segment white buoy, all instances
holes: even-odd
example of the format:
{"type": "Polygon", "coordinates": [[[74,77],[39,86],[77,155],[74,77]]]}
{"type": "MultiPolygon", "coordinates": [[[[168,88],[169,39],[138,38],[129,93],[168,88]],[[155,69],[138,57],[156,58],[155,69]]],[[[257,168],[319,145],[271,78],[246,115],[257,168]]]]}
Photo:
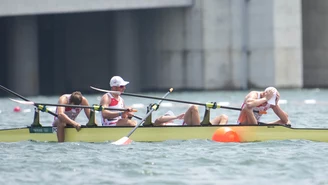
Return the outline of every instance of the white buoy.
{"type": "Polygon", "coordinates": [[[287,104],[289,102],[286,100],[279,100],[279,104],[287,104]]]}
{"type": "Polygon", "coordinates": [[[24,113],[31,112],[31,109],[24,109],[23,111],[24,113]]]}
{"type": "Polygon", "coordinates": [[[160,106],[163,107],[173,107],[173,104],[168,102],[162,102],[160,106]]]}
{"type": "Polygon", "coordinates": [[[307,99],[309,100],[304,100],[304,103],[307,104],[316,104],[316,100],[312,99],[307,99]]]}
{"type": "Polygon", "coordinates": [[[132,104],[132,108],[144,108],[146,106],[144,104],[138,103],[136,104],[132,104]]]}
{"type": "Polygon", "coordinates": [[[218,102],[219,105],[224,106],[229,106],[230,104],[230,102],[218,102]]]}

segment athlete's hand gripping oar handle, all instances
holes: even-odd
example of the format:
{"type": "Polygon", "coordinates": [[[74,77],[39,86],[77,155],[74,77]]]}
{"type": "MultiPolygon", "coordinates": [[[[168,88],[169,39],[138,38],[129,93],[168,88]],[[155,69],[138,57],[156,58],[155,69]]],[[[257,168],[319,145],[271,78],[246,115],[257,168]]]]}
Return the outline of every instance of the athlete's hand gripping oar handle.
{"type": "MultiPolygon", "coordinates": [[[[219,105],[215,102],[207,103],[203,103],[187,101],[172,99],[156,97],[152,96],[142,95],[130,93],[123,93],[119,91],[111,91],[90,86],[90,88],[91,88],[98,91],[102,92],[106,92],[119,94],[124,95],[137,97],[146,98],[162,100],[174,102],[180,103],[184,103],[197,105],[204,106],[208,108],[213,108],[211,109],[219,108],[235,110],[241,110],[241,108],[230,107],[226,106],[221,106],[219,105]]],[[[265,112],[253,111],[261,114],[265,114],[267,112],[263,111],[265,112]]]]}
{"type": "Polygon", "coordinates": [[[10,101],[11,100],[18,103],[28,105],[33,105],[37,107],[41,110],[43,110],[47,113],[46,106],[54,106],[63,107],[80,108],[89,108],[97,111],[108,110],[122,111],[137,112],[137,110],[135,109],[117,108],[113,108],[103,107],[100,105],[87,106],[81,105],[76,105],[64,104],[60,104],[42,103],[38,103],[30,101],[23,101],[12,99],[10,97],[10,101]]]}
{"type": "Polygon", "coordinates": [[[157,110],[159,107],[161,103],[165,98],[166,97],[173,91],[173,88],[170,88],[170,89],[162,98],[157,104],[154,104],[152,105],[150,110],[149,111],[141,120],[126,136],[114,142],[111,143],[117,145],[122,145],[129,144],[133,141],[130,139],[129,138],[138,127],[143,123],[144,123],[147,118],[152,112],[157,110]]]}
{"type": "MultiPolygon", "coordinates": [[[[30,101],[28,99],[21,95],[5,87],[1,85],[0,84],[0,88],[7,92],[16,96],[26,101],[30,101]]],[[[44,111],[42,112],[46,112],[56,117],[57,117],[59,116],[55,113],[47,109],[44,111]]],[[[40,110],[38,107],[37,108],[40,110]]]]}

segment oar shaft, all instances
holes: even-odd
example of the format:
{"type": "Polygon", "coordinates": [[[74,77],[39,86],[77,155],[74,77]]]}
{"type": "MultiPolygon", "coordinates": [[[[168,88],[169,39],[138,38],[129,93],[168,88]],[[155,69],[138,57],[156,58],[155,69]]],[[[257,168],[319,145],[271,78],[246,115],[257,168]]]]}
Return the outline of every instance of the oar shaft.
{"type": "Polygon", "coordinates": [[[48,110],[44,111],[56,117],[58,117],[58,114],[55,113],[47,109],[48,110]]]}
{"type": "Polygon", "coordinates": [[[197,105],[206,106],[206,104],[205,103],[201,103],[195,102],[185,101],[173,99],[164,98],[152,96],[136,94],[132,93],[127,93],[123,92],[123,93],[118,91],[114,91],[102,89],[91,86],[90,86],[92,89],[103,92],[115,93],[118,94],[123,95],[136,97],[147,98],[161,100],[176,102],[180,103],[184,103],[197,105]]]}
{"type": "MultiPolygon", "coordinates": [[[[147,98],[160,100],[171,101],[171,102],[184,103],[190,104],[204,106],[206,107],[209,106],[205,103],[194,102],[188,101],[179,100],[175,99],[163,98],[152,96],[141,95],[137,94],[129,93],[120,93],[123,95],[139,97],[143,98],[147,98]]],[[[217,105],[217,108],[221,108],[225,109],[236,110],[241,111],[242,109],[240,108],[232,107],[217,105]]],[[[258,111],[254,110],[253,112],[259,113],[261,111],[258,111]]]]}
{"type": "Polygon", "coordinates": [[[91,106],[81,105],[63,104],[59,104],[45,103],[37,103],[29,101],[23,101],[9,98],[13,101],[22,104],[29,105],[33,105],[38,107],[38,109],[43,111],[47,112],[46,106],[66,107],[77,108],[85,108],[92,109],[97,111],[108,110],[125,111],[137,112],[137,110],[135,109],[130,109],[132,110],[125,108],[118,108],[104,107],[100,105],[95,105],[91,106]]]}
{"type": "MultiPolygon", "coordinates": [[[[221,108],[235,110],[243,110],[240,108],[230,107],[224,106],[218,106],[221,108]]],[[[258,112],[258,111],[257,110],[257,112],[258,112]]]]}
{"type": "Polygon", "coordinates": [[[174,99],[164,98],[152,96],[141,95],[137,94],[127,93],[120,93],[123,95],[132,96],[136,97],[147,98],[161,100],[169,101],[173,102],[182,103],[192,104],[196,105],[205,106],[207,105],[204,103],[193,102],[180,100],[174,99]]]}
{"type": "Polygon", "coordinates": [[[132,116],[137,119],[142,120],[142,117],[135,115],[132,116]]]}
{"type": "MultiPolygon", "coordinates": [[[[90,106],[78,105],[62,104],[43,103],[34,103],[34,105],[39,106],[39,105],[44,106],[51,106],[64,107],[81,108],[88,108],[93,109],[99,111],[104,110],[102,109],[106,110],[123,111],[129,111],[129,109],[121,108],[113,108],[97,106],[90,106]]],[[[134,108],[132,111],[136,111],[134,108]]]]}
{"type": "MultiPolygon", "coordinates": [[[[194,102],[188,101],[179,100],[175,99],[163,98],[152,96],[142,95],[130,93],[120,93],[123,95],[139,97],[143,98],[147,98],[161,100],[174,102],[181,103],[185,103],[190,104],[203,106],[207,107],[209,106],[205,103],[194,102]]],[[[217,105],[217,108],[221,108],[225,109],[236,110],[241,111],[242,109],[240,108],[232,107],[217,105]]],[[[253,112],[259,113],[261,111],[254,110],[253,112]]],[[[214,102],[210,103],[213,104],[213,103],[214,102]]]]}
{"type": "MultiPolygon", "coordinates": [[[[205,103],[194,102],[179,100],[175,99],[163,98],[152,96],[141,95],[137,94],[127,93],[122,93],[122,95],[132,96],[146,98],[162,100],[175,102],[180,103],[195,104],[193,105],[207,106],[207,104],[205,103]]],[[[241,108],[230,107],[226,106],[222,106],[218,105],[219,108],[221,108],[233,110],[239,110],[240,112],[241,108]]],[[[257,112],[259,111],[255,111],[253,112],[257,112]]]]}
{"type": "MultiPolygon", "coordinates": [[[[175,99],[163,98],[153,96],[143,95],[131,93],[127,93],[123,92],[124,93],[117,91],[112,91],[98,88],[91,86],[90,86],[92,89],[103,92],[115,93],[123,95],[138,97],[145,98],[155,99],[159,100],[172,101],[170,102],[184,103],[196,105],[205,106],[205,107],[214,109],[219,108],[229,109],[234,110],[239,110],[237,111],[243,110],[240,108],[224,106],[221,106],[219,105],[215,102],[203,103],[187,101],[179,100],[175,99]]],[[[254,110],[253,112],[259,113],[262,114],[266,112],[262,112],[254,110]]]]}
{"type": "MultiPolygon", "coordinates": [[[[6,91],[7,92],[12,94],[26,101],[30,101],[28,99],[17,93],[1,85],[0,84],[0,88],[6,91]]],[[[56,117],[57,117],[59,116],[55,113],[51,111],[47,110],[48,113],[56,117]]]]}
{"type": "Polygon", "coordinates": [[[0,86],[1,88],[7,92],[12,94],[26,101],[30,101],[21,95],[5,87],[1,85],[0,86]]]}
{"type": "MultiPolygon", "coordinates": [[[[130,132],[126,137],[130,137],[135,130],[143,123],[145,122],[145,121],[148,117],[153,111],[158,110],[153,107],[157,105],[153,105],[151,108],[151,109],[142,119],[130,132]]],[[[170,89],[161,99],[158,103],[157,106],[159,106],[164,99],[171,93],[173,89],[170,89]]]]}

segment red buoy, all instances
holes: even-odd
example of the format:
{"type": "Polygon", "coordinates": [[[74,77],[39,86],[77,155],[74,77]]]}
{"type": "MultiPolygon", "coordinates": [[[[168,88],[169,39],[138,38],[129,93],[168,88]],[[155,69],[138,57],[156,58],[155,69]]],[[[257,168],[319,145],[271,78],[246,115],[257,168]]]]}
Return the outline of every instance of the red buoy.
{"type": "Polygon", "coordinates": [[[213,135],[212,138],[213,141],[222,142],[240,142],[240,139],[238,135],[234,130],[229,127],[222,127],[218,129],[217,129],[213,135]]]}
{"type": "Polygon", "coordinates": [[[22,109],[18,106],[16,106],[13,111],[16,112],[20,112],[21,110],[22,109]]]}

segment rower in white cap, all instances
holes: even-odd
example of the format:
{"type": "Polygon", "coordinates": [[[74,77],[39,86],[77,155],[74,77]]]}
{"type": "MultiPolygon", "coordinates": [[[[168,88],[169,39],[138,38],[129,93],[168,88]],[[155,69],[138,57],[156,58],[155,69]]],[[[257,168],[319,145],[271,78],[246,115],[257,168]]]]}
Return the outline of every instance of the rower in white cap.
{"type": "MultiPolygon", "coordinates": [[[[128,118],[133,116],[132,112],[132,107],[127,109],[131,110],[131,111],[125,111],[123,112],[119,111],[115,111],[103,110],[101,113],[101,118],[102,126],[135,126],[137,122],[128,118]]],[[[118,108],[126,108],[124,102],[123,98],[117,93],[112,93],[108,92],[102,96],[100,103],[103,107],[118,108]]],[[[123,93],[126,88],[126,85],[130,82],[123,80],[123,78],[119,76],[113,76],[110,81],[109,84],[111,86],[111,90],[114,91],[118,91],[122,93],[123,93]]]]}
{"type": "Polygon", "coordinates": [[[242,109],[239,116],[237,123],[242,124],[258,124],[262,115],[261,112],[267,112],[266,111],[271,108],[274,112],[279,118],[280,119],[266,124],[290,124],[290,122],[288,118],[288,114],[282,110],[278,103],[280,98],[280,95],[276,88],[272,87],[268,87],[263,91],[252,91],[246,95],[246,96],[242,105],[242,109]],[[254,110],[259,112],[261,113],[258,113],[254,112],[254,110]]]}

